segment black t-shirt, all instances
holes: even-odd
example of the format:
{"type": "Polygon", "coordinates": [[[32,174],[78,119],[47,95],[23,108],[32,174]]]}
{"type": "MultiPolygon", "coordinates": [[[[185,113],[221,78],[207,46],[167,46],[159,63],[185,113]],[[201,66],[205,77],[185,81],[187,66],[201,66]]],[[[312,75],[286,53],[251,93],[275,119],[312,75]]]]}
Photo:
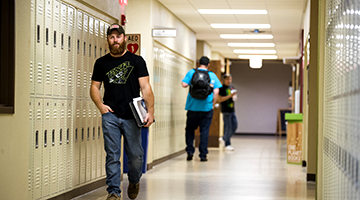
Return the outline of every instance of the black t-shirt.
{"type": "MultiPolygon", "coordinates": [[[[223,102],[221,102],[221,111],[227,113],[235,112],[234,111],[234,102],[232,98],[229,99],[223,102]]],[[[222,96],[227,96],[231,94],[231,90],[235,88],[233,86],[229,86],[223,85],[219,90],[219,95],[222,96]]]]}
{"type": "Polygon", "coordinates": [[[113,111],[121,118],[125,119],[129,119],[134,118],[129,104],[132,100],[132,99],[140,96],[140,89],[139,78],[149,76],[147,69],[146,64],[143,58],[128,51],[122,56],[118,58],[114,57],[109,54],[106,55],[97,59],[95,63],[92,78],[93,81],[104,82],[105,91],[103,99],[105,105],[110,106],[113,111]]]}

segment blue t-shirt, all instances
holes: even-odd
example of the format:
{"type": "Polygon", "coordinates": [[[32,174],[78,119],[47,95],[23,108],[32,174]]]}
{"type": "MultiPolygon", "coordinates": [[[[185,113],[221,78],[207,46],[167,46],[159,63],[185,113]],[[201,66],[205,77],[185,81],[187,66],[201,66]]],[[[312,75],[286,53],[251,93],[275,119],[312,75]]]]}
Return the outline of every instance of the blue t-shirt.
{"type": "MultiPolygon", "coordinates": [[[[203,100],[194,98],[188,93],[185,109],[185,110],[192,111],[198,111],[207,112],[212,110],[213,108],[213,93],[210,94],[207,98],[203,100]]],[[[214,89],[222,87],[222,85],[215,73],[209,71],[210,81],[210,83],[214,85],[214,89]]],[[[183,82],[188,84],[189,85],[191,84],[191,80],[194,73],[195,73],[195,69],[190,69],[182,81],[183,82]]],[[[203,69],[198,69],[203,71],[207,71],[209,70],[203,69]]]]}

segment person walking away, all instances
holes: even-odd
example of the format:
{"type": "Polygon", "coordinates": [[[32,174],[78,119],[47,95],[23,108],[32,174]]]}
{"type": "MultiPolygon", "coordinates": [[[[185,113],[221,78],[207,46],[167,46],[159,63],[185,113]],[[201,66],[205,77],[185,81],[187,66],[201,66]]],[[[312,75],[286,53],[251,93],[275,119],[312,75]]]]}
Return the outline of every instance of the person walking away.
{"type": "Polygon", "coordinates": [[[234,103],[236,100],[237,96],[237,92],[233,86],[231,85],[232,81],[232,77],[231,74],[225,74],[224,77],[224,81],[223,85],[220,89],[219,92],[219,102],[221,102],[221,111],[223,114],[224,129],[224,133],[223,137],[220,137],[219,140],[223,145],[225,148],[225,150],[233,151],[235,149],[231,145],[230,139],[235,132],[237,128],[238,124],[237,119],[235,114],[234,103]]]}
{"type": "Polygon", "coordinates": [[[213,113],[213,106],[217,99],[219,89],[222,85],[215,73],[208,70],[210,63],[210,59],[204,56],[199,60],[200,65],[198,68],[189,70],[185,76],[181,83],[183,88],[189,87],[189,91],[186,102],[185,110],[187,110],[187,116],[185,133],[187,158],[188,161],[192,160],[195,150],[194,146],[195,130],[200,126],[200,139],[199,152],[200,161],[207,161],[209,129],[211,124],[213,113]]]}
{"type": "Polygon", "coordinates": [[[142,147],[141,134],[141,128],[138,127],[129,104],[135,98],[140,96],[140,89],[148,110],[144,122],[147,122],[144,127],[148,127],[153,123],[154,117],[154,96],[149,81],[149,74],[144,59],[126,50],[125,41],[125,30],[118,24],[112,24],[107,31],[107,41],[109,46],[110,52],[96,60],[93,71],[91,86],[90,91],[90,96],[102,115],[102,125],[104,136],[104,145],[106,153],[106,180],[108,196],[106,200],[120,200],[120,195],[121,191],[120,186],[120,171],[121,135],[124,139],[124,147],[128,157],[128,168],[129,166],[128,176],[129,184],[127,192],[130,199],[135,199],[139,192],[139,182],[142,175],[142,168],[144,151],[142,147]],[[103,101],[101,99],[100,88],[103,82],[105,90],[103,101]]]}

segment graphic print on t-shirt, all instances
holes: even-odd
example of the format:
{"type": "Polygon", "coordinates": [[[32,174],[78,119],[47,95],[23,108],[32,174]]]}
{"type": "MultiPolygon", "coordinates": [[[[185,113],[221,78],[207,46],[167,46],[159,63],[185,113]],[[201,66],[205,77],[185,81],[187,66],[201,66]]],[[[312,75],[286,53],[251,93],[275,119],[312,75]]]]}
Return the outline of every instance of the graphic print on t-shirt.
{"type": "Polygon", "coordinates": [[[127,61],[123,63],[119,65],[120,66],[114,68],[110,71],[106,73],[109,79],[109,83],[120,84],[125,84],[134,67],[130,65],[130,63],[131,62],[127,61]]]}
{"type": "MultiPolygon", "coordinates": [[[[234,103],[229,101],[228,99],[227,104],[229,108],[233,108],[234,107],[234,103]]],[[[226,91],[226,95],[228,95],[226,96],[231,95],[231,88],[227,88],[226,91]]]]}

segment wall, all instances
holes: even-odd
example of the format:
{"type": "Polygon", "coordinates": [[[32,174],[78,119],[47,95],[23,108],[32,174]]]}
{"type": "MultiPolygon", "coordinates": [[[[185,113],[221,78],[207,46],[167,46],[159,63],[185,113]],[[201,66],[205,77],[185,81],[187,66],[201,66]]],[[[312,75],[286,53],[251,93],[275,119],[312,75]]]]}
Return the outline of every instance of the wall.
{"type": "Polygon", "coordinates": [[[263,61],[263,65],[261,69],[250,69],[248,61],[232,61],[230,69],[233,79],[233,84],[238,92],[238,99],[235,103],[235,109],[238,122],[238,128],[235,133],[259,133],[272,134],[276,133],[277,113],[279,109],[288,108],[288,92],[289,82],[291,81],[292,75],[291,67],[287,65],[283,65],[281,61],[263,61]]]}

